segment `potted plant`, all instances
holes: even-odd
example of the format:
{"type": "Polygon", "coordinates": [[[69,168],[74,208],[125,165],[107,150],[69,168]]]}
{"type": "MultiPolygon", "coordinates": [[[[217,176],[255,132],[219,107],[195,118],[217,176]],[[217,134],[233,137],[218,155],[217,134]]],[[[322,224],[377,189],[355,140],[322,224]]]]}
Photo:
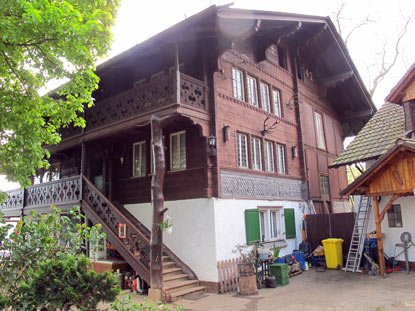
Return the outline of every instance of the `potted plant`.
{"type": "Polygon", "coordinates": [[[237,244],[233,252],[237,253],[241,256],[242,260],[241,262],[237,264],[239,279],[239,294],[244,295],[249,295],[257,293],[257,282],[255,265],[257,257],[257,245],[251,245],[237,244]]]}

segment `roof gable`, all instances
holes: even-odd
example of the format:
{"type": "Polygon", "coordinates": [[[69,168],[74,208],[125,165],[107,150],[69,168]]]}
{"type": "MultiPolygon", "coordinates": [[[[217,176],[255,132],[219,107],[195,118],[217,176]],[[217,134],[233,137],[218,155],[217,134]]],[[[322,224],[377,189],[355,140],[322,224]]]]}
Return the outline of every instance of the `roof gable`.
{"type": "Polygon", "coordinates": [[[415,98],[415,62],[391,91],[385,99],[385,101],[398,104],[402,104],[403,101],[414,100],[415,98]]]}

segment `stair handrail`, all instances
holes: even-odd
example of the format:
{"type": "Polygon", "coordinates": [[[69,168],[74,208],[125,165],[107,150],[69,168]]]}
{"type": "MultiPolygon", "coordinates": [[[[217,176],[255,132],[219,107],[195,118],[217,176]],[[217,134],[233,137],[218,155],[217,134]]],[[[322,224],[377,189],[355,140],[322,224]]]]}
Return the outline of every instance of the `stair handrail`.
{"type": "MultiPolygon", "coordinates": [[[[150,244],[150,240],[142,233],[140,229],[139,229],[121,212],[119,210],[112,202],[108,200],[106,196],[100,191],[96,188],[94,184],[84,175],[83,176],[84,181],[95,191],[95,192],[99,194],[102,199],[110,206],[112,210],[116,213],[130,226],[135,229],[135,230],[140,236],[143,240],[145,242],[149,245],[150,244]]],[[[85,200],[85,198],[82,199],[85,200]]]]}

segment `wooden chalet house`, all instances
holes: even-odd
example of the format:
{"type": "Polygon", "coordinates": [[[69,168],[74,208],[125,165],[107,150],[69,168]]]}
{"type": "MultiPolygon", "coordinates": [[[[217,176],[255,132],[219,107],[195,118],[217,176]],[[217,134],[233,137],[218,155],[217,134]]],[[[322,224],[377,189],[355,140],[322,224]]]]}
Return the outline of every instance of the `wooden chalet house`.
{"type": "MultiPolygon", "coordinates": [[[[385,273],[383,253],[400,261],[405,261],[402,244],[401,236],[404,232],[408,232],[415,238],[414,226],[415,222],[414,196],[415,192],[415,63],[391,91],[387,97],[384,104],[369,121],[350,144],[332,164],[332,167],[339,167],[359,162],[366,162],[366,170],[356,180],[341,191],[341,195],[361,195],[372,198],[374,208],[370,210],[367,233],[376,230],[378,242],[381,274],[385,273]]],[[[415,248],[409,248],[407,255],[408,264],[405,268],[415,268],[415,248]]]]}
{"type": "Polygon", "coordinates": [[[212,6],[98,66],[97,71],[102,80],[94,95],[96,105],[85,112],[86,128],[63,128],[61,145],[50,147],[52,167],[34,178],[34,185],[27,190],[10,192],[8,201],[1,207],[7,216],[27,215],[30,210],[47,211],[49,205],[54,204],[63,209],[79,204],[90,221],[101,223],[108,236],[108,240],[146,282],[149,278],[149,231],[152,215],[150,186],[152,169],[149,116],[169,117],[169,122],[163,129],[167,168],[164,189],[168,218],[172,224],[172,232],[165,234],[166,253],[172,261],[164,270],[166,290],[175,298],[188,291],[175,289],[180,278],[194,279],[210,290],[217,290],[218,280],[217,261],[237,257],[232,251],[238,243],[257,240],[264,241],[267,247],[280,246],[282,254],[291,252],[301,241],[300,224],[308,202],[313,202],[317,212],[345,211],[348,201],[337,193],[346,186],[345,168],[329,170],[328,165],[343,149],[343,139],[358,132],[374,112],[375,108],[343,43],[329,18],[212,6]],[[126,238],[119,239],[118,224],[126,224],[126,238]]]}

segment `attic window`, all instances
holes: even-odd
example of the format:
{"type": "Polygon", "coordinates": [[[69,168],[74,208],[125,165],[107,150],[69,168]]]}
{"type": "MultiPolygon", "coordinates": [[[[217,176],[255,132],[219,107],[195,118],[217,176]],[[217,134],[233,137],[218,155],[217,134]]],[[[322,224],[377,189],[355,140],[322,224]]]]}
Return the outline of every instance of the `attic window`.
{"type": "Polygon", "coordinates": [[[288,70],[288,61],[287,52],[285,48],[281,46],[278,46],[278,60],[279,66],[283,67],[284,69],[288,70]]]}

